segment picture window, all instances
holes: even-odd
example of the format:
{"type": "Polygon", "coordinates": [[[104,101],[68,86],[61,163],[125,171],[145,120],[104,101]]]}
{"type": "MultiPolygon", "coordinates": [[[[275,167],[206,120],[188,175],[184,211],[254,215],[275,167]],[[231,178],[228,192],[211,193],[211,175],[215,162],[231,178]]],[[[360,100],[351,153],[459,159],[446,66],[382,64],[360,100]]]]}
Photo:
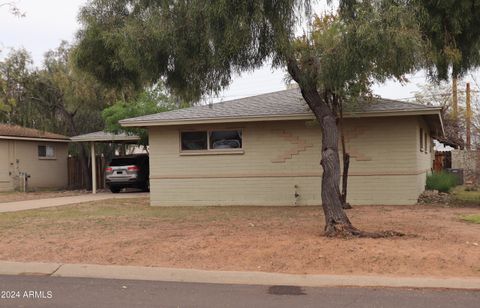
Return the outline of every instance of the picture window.
{"type": "Polygon", "coordinates": [[[181,148],[182,151],[192,151],[225,150],[242,149],[243,145],[242,130],[234,129],[224,130],[189,131],[181,132],[180,136],[181,148]]]}

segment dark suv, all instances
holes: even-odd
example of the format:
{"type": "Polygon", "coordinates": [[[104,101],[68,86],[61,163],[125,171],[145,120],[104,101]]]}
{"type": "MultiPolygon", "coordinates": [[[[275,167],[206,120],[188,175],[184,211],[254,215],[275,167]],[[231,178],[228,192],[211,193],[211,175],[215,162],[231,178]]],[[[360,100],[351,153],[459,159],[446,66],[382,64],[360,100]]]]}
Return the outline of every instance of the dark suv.
{"type": "Polygon", "coordinates": [[[119,193],[122,188],[138,188],[149,192],[149,159],[148,155],[140,154],[142,155],[132,155],[116,157],[113,158],[105,169],[105,173],[106,185],[108,186],[112,193],[119,193]]]}

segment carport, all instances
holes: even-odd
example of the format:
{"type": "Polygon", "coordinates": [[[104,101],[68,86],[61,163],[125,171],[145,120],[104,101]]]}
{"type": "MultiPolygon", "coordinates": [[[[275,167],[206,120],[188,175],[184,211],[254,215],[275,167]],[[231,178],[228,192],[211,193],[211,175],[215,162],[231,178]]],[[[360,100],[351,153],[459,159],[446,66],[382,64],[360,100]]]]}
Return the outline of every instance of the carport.
{"type": "Polygon", "coordinates": [[[124,133],[116,134],[103,131],[99,131],[95,132],[76,136],[70,138],[72,142],[85,142],[90,144],[91,173],[92,177],[92,193],[96,194],[97,187],[96,174],[96,166],[95,143],[103,143],[132,144],[137,144],[141,137],[134,135],[129,135],[124,133]]]}

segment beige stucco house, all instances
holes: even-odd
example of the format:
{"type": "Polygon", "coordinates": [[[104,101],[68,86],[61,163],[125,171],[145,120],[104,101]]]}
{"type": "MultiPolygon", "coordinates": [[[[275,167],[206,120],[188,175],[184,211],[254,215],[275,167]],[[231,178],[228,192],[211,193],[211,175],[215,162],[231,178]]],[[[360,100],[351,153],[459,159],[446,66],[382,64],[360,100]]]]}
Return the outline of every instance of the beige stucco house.
{"type": "MultiPolygon", "coordinates": [[[[155,206],[224,205],[321,205],[321,138],[320,129],[297,88],[283,91],[209,105],[199,106],[124,120],[120,123],[126,127],[148,127],[150,143],[150,168],[151,204],[155,206]]],[[[443,134],[443,129],[440,108],[383,99],[375,99],[370,102],[360,103],[346,114],[345,129],[347,149],[351,156],[348,202],[355,205],[372,204],[406,205],[414,204],[425,186],[426,175],[431,171],[434,154],[431,137],[443,134]]]]}
{"type": "Polygon", "coordinates": [[[68,143],[71,140],[65,136],[14,125],[0,124],[0,191],[7,191],[17,189],[23,185],[22,176],[25,173],[29,175],[28,182],[29,189],[55,189],[66,188],[68,183],[67,172],[68,143]]]}

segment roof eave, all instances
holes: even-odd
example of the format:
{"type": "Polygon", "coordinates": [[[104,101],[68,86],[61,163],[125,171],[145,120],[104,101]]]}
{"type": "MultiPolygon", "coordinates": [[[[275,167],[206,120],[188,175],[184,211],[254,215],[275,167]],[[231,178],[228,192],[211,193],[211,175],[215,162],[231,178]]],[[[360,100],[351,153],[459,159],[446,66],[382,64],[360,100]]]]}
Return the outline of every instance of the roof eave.
{"type": "Polygon", "coordinates": [[[440,112],[437,113],[439,114],[435,114],[425,115],[425,118],[430,128],[430,132],[433,137],[436,138],[441,138],[445,136],[445,132],[443,122],[443,120],[440,112]]]}
{"type": "MultiPolygon", "coordinates": [[[[311,120],[316,119],[312,113],[304,113],[306,114],[282,115],[257,116],[239,117],[227,117],[205,118],[192,119],[170,120],[136,120],[130,119],[120,120],[119,123],[124,127],[138,127],[161,126],[187,125],[204,124],[229,123],[267,121],[274,121],[311,120]]],[[[380,111],[348,113],[344,116],[347,118],[364,117],[377,117],[400,116],[440,114],[441,107],[437,108],[433,108],[410,110],[380,111]]]]}
{"type": "Polygon", "coordinates": [[[0,135],[0,139],[7,140],[12,140],[31,141],[51,142],[59,142],[68,143],[72,141],[69,139],[60,139],[48,138],[44,138],[38,137],[40,138],[32,137],[26,137],[12,136],[8,136],[0,135]]]}
{"type": "Polygon", "coordinates": [[[114,142],[133,141],[139,141],[141,137],[133,136],[127,136],[129,137],[107,138],[94,138],[82,137],[78,138],[72,137],[71,140],[73,142],[114,142]]]}

